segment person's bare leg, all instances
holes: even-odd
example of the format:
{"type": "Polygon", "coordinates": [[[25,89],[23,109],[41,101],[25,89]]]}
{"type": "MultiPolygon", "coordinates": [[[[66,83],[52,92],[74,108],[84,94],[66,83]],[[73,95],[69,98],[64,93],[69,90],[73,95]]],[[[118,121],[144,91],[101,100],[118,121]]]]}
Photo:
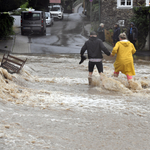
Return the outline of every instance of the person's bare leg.
{"type": "Polygon", "coordinates": [[[98,73],[100,74],[100,79],[102,82],[102,72],[98,73]]]}
{"type": "Polygon", "coordinates": [[[131,87],[132,81],[132,76],[129,76],[127,73],[127,80],[129,84],[129,87],[131,87]]]}
{"type": "Polygon", "coordinates": [[[89,85],[93,84],[92,83],[92,73],[94,72],[89,72],[88,81],[89,81],[89,85]]]}

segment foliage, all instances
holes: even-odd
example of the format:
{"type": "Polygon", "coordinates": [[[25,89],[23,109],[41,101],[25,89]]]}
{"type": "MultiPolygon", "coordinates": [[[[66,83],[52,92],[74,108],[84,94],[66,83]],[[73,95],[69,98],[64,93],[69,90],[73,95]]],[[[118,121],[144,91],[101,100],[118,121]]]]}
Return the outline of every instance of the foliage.
{"type": "Polygon", "coordinates": [[[148,37],[149,25],[149,21],[148,17],[150,14],[149,15],[150,11],[150,7],[146,7],[142,6],[144,7],[137,7],[133,8],[134,14],[135,14],[131,19],[131,21],[135,23],[135,24],[138,29],[138,43],[137,47],[140,51],[141,50],[145,47],[146,41],[147,35],[148,37]]]}
{"type": "Polygon", "coordinates": [[[12,28],[14,20],[15,19],[8,14],[0,14],[0,38],[2,38],[7,37],[11,32],[12,34],[12,28]]]}
{"type": "Polygon", "coordinates": [[[48,11],[49,1],[50,0],[28,0],[29,6],[30,7],[34,8],[35,10],[48,11]]]}
{"type": "Polygon", "coordinates": [[[99,3],[95,3],[97,4],[93,4],[92,8],[93,10],[93,12],[99,11],[99,3]]]}
{"type": "Polygon", "coordinates": [[[21,14],[22,11],[26,11],[28,9],[24,8],[20,8],[20,9],[15,10],[10,14],[13,15],[21,15],[21,14]]]}
{"type": "Polygon", "coordinates": [[[0,0],[0,12],[6,12],[11,11],[18,8],[24,3],[28,0],[0,0]]]}
{"type": "Polygon", "coordinates": [[[29,3],[27,2],[29,1],[25,2],[22,6],[21,4],[20,8],[28,8],[29,3]]]}
{"type": "Polygon", "coordinates": [[[111,45],[113,45],[113,39],[112,38],[113,34],[113,30],[111,29],[109,30],[105,30],[105,39],[107,42],[108,43],[111,45]]]}
{"type": "Polygon", "coordinates": [[[97,32],[97,30],[99,27],[99,22],[94,21],[94,22],[91,23],[91,31],[93,31],[97,32]]]}

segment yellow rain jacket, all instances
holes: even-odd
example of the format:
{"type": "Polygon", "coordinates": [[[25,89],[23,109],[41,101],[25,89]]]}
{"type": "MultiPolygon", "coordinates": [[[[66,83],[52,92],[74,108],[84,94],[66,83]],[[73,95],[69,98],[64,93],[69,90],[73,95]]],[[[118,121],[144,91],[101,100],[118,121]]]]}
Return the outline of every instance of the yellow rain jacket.
{"type": "Polygon", "coordinates": [[[134,46],[131,42],[126,40],[122,40],[122,41],[117,42],[114,48],[113,47],[112,55],[115,56],[113,55],[117,54],[116,60],[114,64],[115,72],[119,72],[120,70],[123,74],[127,75],[128,74],[130,76],[135,75],[135,71],[133,61],[133,56],[132,56],[136,51],[135,47],[134,46]]]}

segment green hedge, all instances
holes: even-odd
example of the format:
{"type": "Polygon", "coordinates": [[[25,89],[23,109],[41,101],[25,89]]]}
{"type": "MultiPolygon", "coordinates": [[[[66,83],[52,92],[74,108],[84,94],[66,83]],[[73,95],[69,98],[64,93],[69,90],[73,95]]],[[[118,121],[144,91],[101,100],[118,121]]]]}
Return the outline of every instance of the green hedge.
{"type": "Polygon", "coordinates": [[[14,10],[11,14],[12,15],[21,15],[22,10],[23,11],[27,11],[27,9],[26,8],[22,8],[18,10],[14,10]]]}
{"type": "Polygon", "coordinates": [[[148,35],[149,29],[149,25],[150,21],[149,19],[150,11],[150,7],[146,7],[142,6],[140,7],[135,7],[133,8],[134,14],[134,15],[131,19],[131,21],[135,23],[135,24],[138,29],[138,39],[137,46],[138,50],[143,50],[145,46],[146,42],[146,39],[148,35]]]}
{"type": "Polygon", "coordinates": [[[13,27],[14,18],[12,17],[8,14],[0,14],[0,38],[4,38],[11,34],[13,32],[12,25],[13,27]]]}

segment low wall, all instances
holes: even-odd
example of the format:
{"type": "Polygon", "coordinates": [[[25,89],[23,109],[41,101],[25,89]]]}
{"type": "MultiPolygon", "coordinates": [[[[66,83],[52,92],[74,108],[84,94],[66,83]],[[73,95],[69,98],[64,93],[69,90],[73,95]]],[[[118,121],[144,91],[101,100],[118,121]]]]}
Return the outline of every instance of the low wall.
{"type": "Polygon", "coordinates": [[[13,15],[11,16],[14,18],[14,22],[13,26],[16,27],[20,27],[21,25],[21,16],[17,16],[13,15]]]}

